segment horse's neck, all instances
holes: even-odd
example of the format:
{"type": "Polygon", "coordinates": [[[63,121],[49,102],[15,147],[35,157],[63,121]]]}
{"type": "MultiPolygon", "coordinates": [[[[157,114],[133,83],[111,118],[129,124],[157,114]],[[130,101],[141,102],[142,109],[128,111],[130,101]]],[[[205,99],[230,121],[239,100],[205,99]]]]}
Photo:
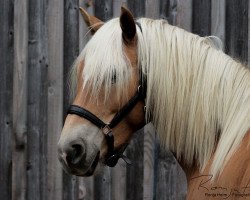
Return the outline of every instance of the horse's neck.
{"type": "Polygon", "coordinates": [[[189,168],[184,165],[180,162],[187,176],[188,190],[187,199],[193,200],[198,199],[212,199],[215,197],[211,197],[216,194],[220,195],[224,195],[225,198],[227,194],[229,199],[238,199],[237,195],[229,194],[234,192],[239,193],[245,193],[240,195],[245,195],[246,199],[250,199],[250,144],[249,146],[250,138],[250,129],[245,136],[239,148],[228,161],[221,174],[218,179],[211,183],[212,176],[209,172],[213,158],[211,158],[206,167],[204,172],[200,172],[198,168],[189,168]]]}

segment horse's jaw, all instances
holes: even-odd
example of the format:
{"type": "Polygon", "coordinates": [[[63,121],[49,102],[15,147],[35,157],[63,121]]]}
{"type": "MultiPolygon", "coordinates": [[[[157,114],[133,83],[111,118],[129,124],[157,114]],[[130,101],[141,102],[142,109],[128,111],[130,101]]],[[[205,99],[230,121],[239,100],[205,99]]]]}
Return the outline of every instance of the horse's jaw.
{"type": "Polygon", "coordinates": [[[82,125],[78,125],[73,127],[64,127],[60,139],[58,143],[58,157],[65,171],[71,174],[79,176],[89,176],[93,175],[96,169],[98,164],[101,157],[101,147],[104,140],[103,134],[101,134],[99,129],[95,127],[91,126],[82,125]]]}

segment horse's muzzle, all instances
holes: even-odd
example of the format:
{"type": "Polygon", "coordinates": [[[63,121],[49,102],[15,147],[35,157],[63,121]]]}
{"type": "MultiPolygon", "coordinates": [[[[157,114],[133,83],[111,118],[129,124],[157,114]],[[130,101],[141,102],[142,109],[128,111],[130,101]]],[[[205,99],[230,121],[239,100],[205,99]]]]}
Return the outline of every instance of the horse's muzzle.
{"type": "Polygon", "coordinates": [[[97,166],[98,162],[100,158],[100,150],[96,147],[92,145],[92,147],[81,139],[77,139],[65,142],[65,140],[60,140],[58,144],[58,158],[62,165],[65,171],[69,173],[69,174],[73,174],[79,176],[92,176],[97,166]]]}

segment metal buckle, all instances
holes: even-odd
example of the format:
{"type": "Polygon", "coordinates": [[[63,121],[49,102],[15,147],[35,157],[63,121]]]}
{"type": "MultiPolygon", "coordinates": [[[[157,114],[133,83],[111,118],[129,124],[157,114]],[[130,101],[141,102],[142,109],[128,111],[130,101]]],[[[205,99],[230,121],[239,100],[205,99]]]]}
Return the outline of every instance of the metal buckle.
{"type": "Polygon", "coordinates": [[[112,130],[109,126],[109,124],[106,125],[106,126],[102,128],[102,131],[104,135],[107,135],[112,132],[112,130]]]}

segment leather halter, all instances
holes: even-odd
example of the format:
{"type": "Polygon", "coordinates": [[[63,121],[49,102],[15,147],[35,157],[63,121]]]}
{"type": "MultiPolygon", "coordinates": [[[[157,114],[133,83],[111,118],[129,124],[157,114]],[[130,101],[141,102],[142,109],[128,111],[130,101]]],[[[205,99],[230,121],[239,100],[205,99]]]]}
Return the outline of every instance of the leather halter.
{"type": "MultiPolygon", "coordinates": [[[[143,102],[146,97],[146,84],[145,79],[140,78],[140,84],[136,93],[128,102],[128,103],[123,106],[109,123],[106,124],[106,123],[89,111],[79,106],[75,105],[70,105],[70,106],[67,113],[70,114],[74,114],[86,119],[101,129],[106,139],[108,147],[108,152],[105,159],[105,164],[110,167],[114,167],[117,163],[120,158],[122,158],[127,164],[131,164],[131,161],[122,153],[126,150],[127,144],[121,148],[119,149],[115,149],[114,146],[114,138],[113,134],[112,129],[113,128],[120,123],[125,116],[133,109],[138,102],[142,100],[143,102]]],[[[141,25],[139,22],[135,22],[135,23],[139,28],[142,33],[142,31],[141,25]]]]}
{"type": "Polygon", "coordinates": [[[115,149],[114,146],[114,138],[113,134],[112,129],[113,128],[121,122],[124,117],[131,111],[140,100],[144,100],[145,98],[145,91],[140,84],[135,95],[129,100],[127,104],[125,104],[109,123],[106,124],[106,123],[89,111],[79,106],[75,105],[70,105],[69,109],[68,110],[68,114],[74,114],[86,119],[95,125],[102,130],[103,133],[107,142],[108,148],[108,152],[105,159],[105,164],[110,167],[114,167],[117,163],[120,157],[121,158],[126,162],[126,163],[131,164],[130,160],[122,153],[125,151],[127,145],[123,147],[120,149],[115,149]]]}

